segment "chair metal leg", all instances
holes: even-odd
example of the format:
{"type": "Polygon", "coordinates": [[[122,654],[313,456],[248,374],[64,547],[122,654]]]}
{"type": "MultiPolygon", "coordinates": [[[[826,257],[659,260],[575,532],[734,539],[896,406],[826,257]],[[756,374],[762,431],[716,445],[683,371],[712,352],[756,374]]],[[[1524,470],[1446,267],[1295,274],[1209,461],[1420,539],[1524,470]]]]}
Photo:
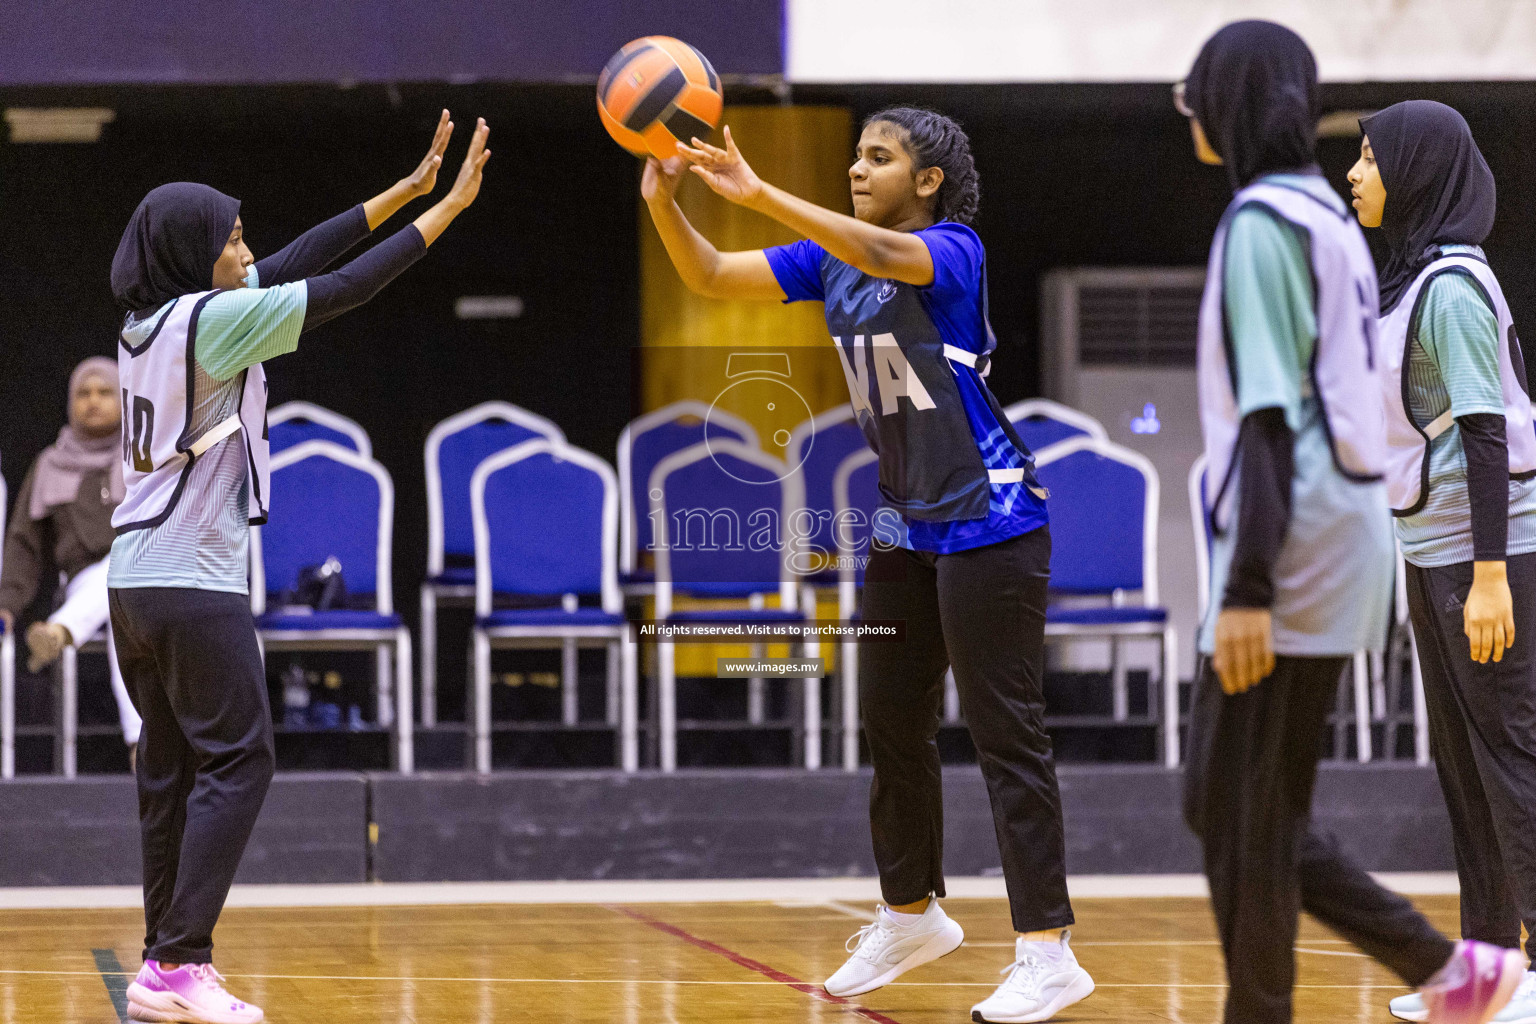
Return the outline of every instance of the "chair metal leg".
{"type": "Polygon", "coordinates": [[[1166,768],[1178,768],[1180,761],[1178,646],[1176,630],[1170,627],[1162,632],[1162,647],[1163,663],[1160,683],[1163,709],[1162,714],[1164,762],[1166,768]]]}
{"type": "Polygon", "coordinates": [[[1431,761],[1427,701],[1424,689],[1421,665],[1410,627],[1409,642],[1412,676],[1413,712],[1415,752],[1415,763],[1421,766],[1428,766],[1431,761]]]}
{"type": "Polygon", "coordinates": [[[395,669],[392,663],[393,643],[379,643],[375,648],[376,694],[376,721],[381,728],[389,728],[393,726],[394,716],[391,692],[395,674],[395,669]]]}
{"type": "Polygon", "coordinates": [[[1352,674],[1354,697],[1354,710],[1356,726],[1357,759],[1358,763],[1368,763],[1372,757],[1370,690],[1369,674],[1366,653],[1362,650],[1355,653],[1352,659],[1352,674]]]}
{"type": "MultiPolygon", "coordinates": [[[[805,768],[818,770],[822,765],[822,723],[821,676],[807,676],[804,682],[804,754],[805,768]]],[[[820,657],[820,642],[815,640],[803,643],[803,656],[808,659],[820,657]]]]}
{"type": "Polygon", "coordinates": [[[491,652],[489,638],[482,629],[476,628],[472,633],[473,655],[473,685],[474,695],[472,713],[475,756],[475,770],[483,775],[491,771],[491,652]]]}
{"type": "Polygon", "coordinates": [[[74,646],[66,646],[62,654],[61,661],[61,743],[62,749],[61,768],[64,778],[75,778],[77,773],[78,689],[78,655],[74,646]]]}
{"type": "Polygon", "coordinates": [[[606,649],[605,692],[605,721],[611,727],[617,727],[620,723],[620,673],[619,662],[622,656],[618,645],[610,643],[606,649]]]}
{"type": "Polygon", "coordinates": [[[842,647],[842,761],[845,772],[855,772],[858,768],[859,750],[858,660],[856,642],[843,642],[842,647]]]}
{"type": "MultiPolygon", "coordinates": [[[[758,725],[765,721],[766,695],[766,680],[762,677],[753,677],[748,680],[747,711],[749,724],[758,725]]],[[[761,660],[765,655],[765,646],[760,643],[755,643],[750,646],[750,655],[755,660],[761,660]]]]}
{"type": "Polygon", "coordinates": [[[638,701],[638,645],[627,638],[618,641],[619,655],[621,664],[620,681],[619,728],[621,739],[621,769],[626,772],[636,772],[639,766],[638,701]]]}
{"type": "Polygon", "coordinates": [[[423,584],[420,591],[421,619],[420,627],[421,639],[421,713],[423,725],[430,728],[436,726],[437,638],[437,610],[436,593],[431,584],[423,584]]]}
{"type": "Polygon", "coordinates": [[[8,630],[0,639],[0,778],[9,779],[14,777],[15,769],[15,658],[14,635],[8,630]]]}
{"type": "Polygon", "coordinates": [[[677,762],[676,682],[675,673],[675,644],[669,640],[661,640],[657,646],[658,673],[659,755],[659,766],[662,772],[672,772],[676,770],[677,762]]]}
{"type": "Polygon", "coordinates": [[[944,680],[943,705],[944,722],[955,723],[960,722],[960,705],[957,685],[952,667],[946,669],[944,680]]]}
{"type": "Polygon", "coordinates": [[[1129,718],[1128,673],[1119,637],[1110,637],[1111,653],[1112,713],[1114,721],[1123,722],[1129,718]]]}
{"type": "Polygon", "coordinates": [[[1389,704],[1385,669],[1386,657],[1385,652],[1367,652],[1367,666],[1371,687],[1372,717],[1374,721],[1387,721],[1389,717],[1389,704]]]}
{"type": "Polygon", "coordinates": [[[414,770],[414,717],[413,713],[412,650],[411,637],[408,629],[402,627],[396,631],[395,652],[395,679],[394,694],[396,702],[394,727],[396,732],[397,748],[397,770],[402,774],[411,774],[414,770]]]}
{"type": "Polygon", "coordinates": [[[579,664],[577,641],[573,638],[565,638],[562,643],[562,673],[561,677],[562,713],[562,723],[569,727],[577,725],[579,716],[579,694],[578,690],[579,664]]]}

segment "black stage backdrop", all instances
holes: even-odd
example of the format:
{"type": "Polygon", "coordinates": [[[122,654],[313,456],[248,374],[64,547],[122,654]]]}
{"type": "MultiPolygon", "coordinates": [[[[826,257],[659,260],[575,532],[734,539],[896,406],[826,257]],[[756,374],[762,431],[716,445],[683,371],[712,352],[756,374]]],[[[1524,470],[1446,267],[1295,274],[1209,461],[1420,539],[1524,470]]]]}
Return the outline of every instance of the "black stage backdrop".
{"type": "MultiPolygon", "coordinates": [[[[273,403],[309,399],[356,418],[367,428],[397,487],[395,604],[413,618],[415,586],[425,565],[424,438],[434,423],[481,400],[504,398],[556,420],[574,443],[612,459],[617,434],[634,412],[630,353],[638,341],[637,165],[599,129],[589,85],[425,85],[356,87],[0,89],[0,106],[106,105],[118,113],[96,145],[0,145],[0,467],[12,488],[60,425],[68,370],[85,355],[112,353],[117,319],[107,288],[108,266],[122,227],[145,190],[170,179],[202,180],[242,199],[248,241],[260,257],[312,224],[370,196],[409,170],[422,153],[440,105],[450,105],[460,128],[443,173],[452,176],[475,115],[491,120],[493,158],[480,200],[415,267],[368,305],[303,337],[298,353],[269,363],[273,403]],[[461,321],[453,313],[457,296],[518,294],[527,310],[515,320],[461,321]]],[[[1211,232],[1228,197],[1224,172],[1194,163],[1185,121],[1172,110],[1166,85],[796,87],[797,102],[848,104],[859,116],[896,101],[932,106],[958,117],[971,133],[984,189],[978,229],[988,247],[993,320],[1001,343],[992,385],[1004,402],[1034,394],[1038,383],[1038,279],[1058,265],[1203,265],[1211,232]]],[[[1499,221],[1488,248],[1519,322],[1536,315],[1536,193],[1525,184],[1536,172],[1536,135],[1518,130],[1536,97],[1536,84],[1396,84],[1325,87],[1328,108],[1369,108],[1412,97],[1440,98],[1464,111],[1501,184],[1499,221]]],[[[1331,139],[1321,145],[1323,167],[1336,185],[1355,158],[1355,139],[1331,139]]],[[[734,102],[772,102],[772,95],[742,87],[728,97],[734,102]]],[[[423,202],[384,229],[398,229],[423,202]]]]}

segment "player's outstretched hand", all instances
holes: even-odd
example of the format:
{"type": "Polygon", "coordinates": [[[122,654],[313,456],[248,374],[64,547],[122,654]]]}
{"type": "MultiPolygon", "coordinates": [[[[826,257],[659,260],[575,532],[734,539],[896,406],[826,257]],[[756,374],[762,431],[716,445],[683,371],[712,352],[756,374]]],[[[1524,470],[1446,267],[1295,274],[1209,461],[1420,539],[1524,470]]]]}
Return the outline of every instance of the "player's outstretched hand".
{"type": "Polygon", "coordinates": [[[641,182],[641,196],[648,203],[660,202],[665,203],[673,199],[688,165],[682,157],[673,157],[662,161],[653,156],[647,159],[641,182]]]}
{"type": "Polygon", "coordinates": [[[1474,566],[1474,579],[1464,604],[1464,631],[1469,640],[1470,656],[1473,661],[1485,664],[1490,660],[1500,662],[1506,649],[1514,646],[1515,630],[1511,593],[1508,585],[1506,566],[1503,561],[1475,561],[1474,566]]]}
{"type": "Polygon", "coordinates": [[[692,139],[693,147],[679,147],[691,163],[691,170],[706,182],[712,190],[730,201],[748,206],[763,192],[763,183],[743,158],[734,141],[729,126],[723,130],[726,146],[723,150],[702,141],[696,137],[692,139]]]}
{"type": "Polygon", "coordinates": [[[480,190],[483,169],[492,152],[485,147],[490,128],[482,117],[472,137],[465,157],[453,185],[445,196],[414,221],[425,245],[431,246],[455,217],[474,202],[480,190]]]}
{"type": "Polygon", "coordinates": [[[1270,610],[1265,608],[1226,608],[1219,613],[1215,631],[1215,648],[1212,666],[1218,675],[1224,692],[1229,695],[1240,694],[1258,684],[1273,671],[1275,664],[1272,640],[1272,618],[1270,610]]]}
{"type": "Polygon", "coordinates": [[[474,202],[480,190],[483,169],[492,154],[486,145],[490,128],[483,118],[479,118],[468,148],[468,150],[452,188],[446,198],[462,210],[474,202]]]}
{"type": "Polygon", "coordinates": [[[428,152],[411,174],[401,180],[400,185],[412,198],[426,195],[433,190],[446,148],[454,127],[450,119],[450,112],[445,107],[442,111],[428,152]]]}

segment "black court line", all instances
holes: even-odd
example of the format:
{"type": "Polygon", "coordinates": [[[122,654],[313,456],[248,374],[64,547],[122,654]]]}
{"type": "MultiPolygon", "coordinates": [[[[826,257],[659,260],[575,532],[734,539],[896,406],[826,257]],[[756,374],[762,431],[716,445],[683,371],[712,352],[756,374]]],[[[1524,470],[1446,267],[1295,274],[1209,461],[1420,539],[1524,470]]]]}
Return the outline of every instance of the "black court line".
{"type": "Polygon", "coordinates": [[[117,1016],[119,1024],[124,1024],[128,1021],[127,1012],[127,997],[126,990],[129,983],[129,977],[124,971],[114,951],[110,949],[92,949],[92,954],[117,1016]]]}

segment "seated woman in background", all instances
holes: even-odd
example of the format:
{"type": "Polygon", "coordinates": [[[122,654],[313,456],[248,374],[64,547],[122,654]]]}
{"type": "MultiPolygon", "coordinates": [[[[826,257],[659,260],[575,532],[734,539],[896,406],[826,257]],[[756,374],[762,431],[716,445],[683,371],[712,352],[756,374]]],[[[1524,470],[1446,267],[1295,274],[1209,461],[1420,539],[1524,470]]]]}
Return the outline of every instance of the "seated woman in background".
{"type": "MultiPolygon", "coordinates": [[[[115,535],[110,520],[124,493],[121,470],[121,415],[117,364],[107,357],[91,357],[78,365],[69,379],[68,424],[32,464],[17,496],[4,542],[3,573],[0,577],[0,619],[8,631],[55,573],[63,575],[64,601],[46,621],[34,623],[26,633],[30,670],[36,672],[59,657],[67,646],[85,643],[110,624],[106,582],[107,558],[115,535]]],[[[109,635],[107,645],[111,684],[126,742],[132,751],[138,741],[141,721],[126,691],[109,635]]]]}

